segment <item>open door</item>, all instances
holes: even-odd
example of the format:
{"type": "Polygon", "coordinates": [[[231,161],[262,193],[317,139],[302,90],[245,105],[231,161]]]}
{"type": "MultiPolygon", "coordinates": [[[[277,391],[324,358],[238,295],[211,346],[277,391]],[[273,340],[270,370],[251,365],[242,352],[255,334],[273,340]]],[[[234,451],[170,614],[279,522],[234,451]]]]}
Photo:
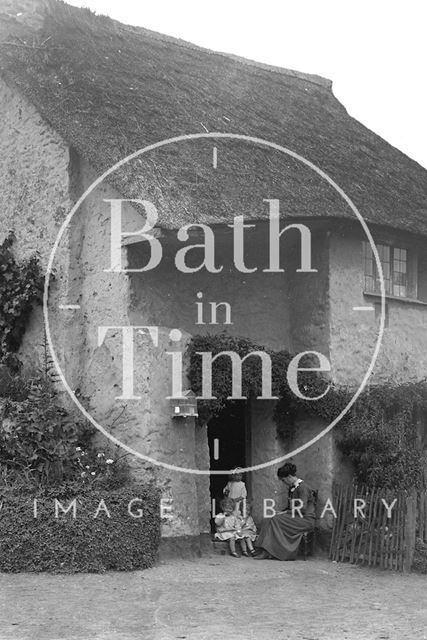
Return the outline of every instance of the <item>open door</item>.
{"type": "MultiPolygon", "coordinates": [[[[210,457],[210,470],[232,469],[236,467],[244,467],[249,466],[249,442],[247,424],[247,401],[230,401],[217,417],[212,418],[208,424],[208,437],[210,457]]],[[[211,499],[215,501],[215,513],[220,511],[220,502],[223,496],[223,489],[228,481],[228,474],[210,475],[210,487],[211,499]]]]}

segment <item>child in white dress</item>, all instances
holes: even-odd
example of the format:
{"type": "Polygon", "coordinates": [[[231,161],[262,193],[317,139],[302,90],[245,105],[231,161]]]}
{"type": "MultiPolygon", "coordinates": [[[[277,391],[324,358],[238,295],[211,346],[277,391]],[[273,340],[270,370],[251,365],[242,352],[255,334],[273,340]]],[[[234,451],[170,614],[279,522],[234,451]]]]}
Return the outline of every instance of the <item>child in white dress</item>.
{"type": "Polygon", "coordinates": [[[243,512],[242,508],[243,508],[242,502],[247,498],[247,492],[245,484],[242,480],[242,473],[240,468],[236,468],[229,476],[229,480],[224,488],[223,493],[225,497],[232,498],[235,502],[235,511],[236,515],[241,515],[243,512]]]}
{"type": "Polygon", "coordinates": [[[245,544],[251,556],[255,555],[255,551],[253,546],[253,542],[257,536],[257,531],[255,523],[251,514],[252,510],[252,506],[250,500],[244,500],[242,504],[243,504],[243,515],[240,519],[240,533],[243,539],[240,541],[243,551],[243,555],[248,555],[245,548],[243,550],[243,545],[245,544]]]}
{"type": "Polygon", "coordinates": [[[215,538],[221,540],[228,540],[230,553],[233,557],[239,557],[236,551],[235,545],[237,539],[241,540],[242,538],[240,533],[241,525],[241,519],[235,512],[235,501],[230,498],[224,498],[221,502],[221,507],[223,512],[216,515],[215,520],[216,529],[215,538]]]}

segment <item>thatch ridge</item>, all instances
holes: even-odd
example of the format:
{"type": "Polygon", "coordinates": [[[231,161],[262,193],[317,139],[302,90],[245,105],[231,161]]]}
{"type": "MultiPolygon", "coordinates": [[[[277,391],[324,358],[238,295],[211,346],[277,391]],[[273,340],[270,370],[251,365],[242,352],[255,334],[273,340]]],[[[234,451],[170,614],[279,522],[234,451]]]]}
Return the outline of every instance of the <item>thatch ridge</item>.
{"type": "MultiPolygon", "coordinates": [[[[55,0],[15,0],[0,16],[0,72],[9,84],[13,83],[37,108],[41,114],[99,173],[136,149],[172,136],[209,130],[249,135],[269,140],[294,150],[324,170],[345,190],[368,222],[427,235],[427,171],[349,116],[333,94],[329,80],[289,70],[284,70],[210,50],[138,27],[129,26],[55,0]],[[23,15],[16,16],[22,6],[23,15]]],[[[249,218],[266,217],[258,202],[260,193],[284,199],[284,215],[343,217],[353,216],[332,190],[287,156],[279,160],[262,150],[218,145],[229,171],[216,172],[214,181],[206,160],[212,146],[211,142],[191,147],[187,145],[135,162],[111,176],[111,181],[125,197],[151,197],[161,204],[160,226],[173,227],[192,221],[219,223],[230,221],[230,205],[222,195],[227,188],[249,218]],[[181,207],[175,208],[178,195],[181,207]]]]}

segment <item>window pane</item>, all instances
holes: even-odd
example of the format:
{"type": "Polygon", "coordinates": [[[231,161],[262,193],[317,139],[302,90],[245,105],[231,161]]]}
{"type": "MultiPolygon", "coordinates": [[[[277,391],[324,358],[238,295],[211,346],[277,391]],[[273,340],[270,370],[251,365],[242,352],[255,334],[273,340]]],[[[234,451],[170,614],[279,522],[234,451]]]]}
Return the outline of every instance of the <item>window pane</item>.
{"type": "Polygon", "coordinates": [[[390,247],[386,245],[378,245],[377,247],[381,262],[382,263],[389,263],[390,261],[390,247]]]}
{"type": "MultiPolygon", "coordinates": [[[[385,293],[401,297],[408,296],[408,254],[407,249],[383,244],[377,244],[377,249],[380,260],[383,273],[385,293]]],[[[381,292],[381,282],[375,258],[369,242],[363,241],[363,258],[365,291],[379,293],[381,292]]]]}
{"type": "Polygon", "coordinates": [[[407,297],[407,250],[402,248],[395,247],[393,250],[393,294],[400,297],[407,297]]]}
{"type": "Polygon", "coordinates": [[[407,290],[406,286],[398,285],[394,285],[393,288],[393,295],[400,297],[406,297],[407,295],[407,290]]]}
{"type": "Polygon", "coordinates": [[[363,241],[363,252],[364,274],[365,278],[364,287],[366,291],[371,292],[375,292],[375,280],[374,259],[372,250],[370,245],[367,241],[363,241]]]}
{"type": "MultiPolygon", "coordinates": [[[[383,272],[385,292],[387,293],[391,293],[392,284],[391,281],[390,256],[390,247],[386,245],[378,245],[378,251],[380,258],[383,272]]],[[[377,291],[381,291],[381,284],[379,274],[377,276],[377,291]]]]}

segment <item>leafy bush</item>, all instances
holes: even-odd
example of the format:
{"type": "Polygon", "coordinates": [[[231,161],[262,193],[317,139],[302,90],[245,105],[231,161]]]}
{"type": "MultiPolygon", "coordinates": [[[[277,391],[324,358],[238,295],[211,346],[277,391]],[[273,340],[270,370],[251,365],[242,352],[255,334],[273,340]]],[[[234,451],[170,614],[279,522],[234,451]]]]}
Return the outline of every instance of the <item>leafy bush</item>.
{"type": "MultiPolygon", "coordinates": [[[[417,423],[419,416],[427,414],[427,385],[425,380],[417,383],[379,385],[366,389],[341,421],[338,445],[353,464],[357,480],[368,485],[384,486],[398,489],[421,484],[424,461],[420,444],[417,440],[417,423]]],[[[292,355],[285,351],[274,352],[245,338],[229,336],[225,333],[217,335],[194,336],[188,346],[190,386],[199,395],[202,388],[202,372],[200,352],[209,352],[215,355],[222,351],[231,351],[242,357],[255,350],[268,352],[272,363],[272,393],[279,398],[275,407],[274,417],[278,437],[287,446],[294,438],[298,418],[307,414],[316,416],[329,423],[337,417],[353,396],[353,390],[332,386],[322,398],[325,388],[325,378],[313,372],[301,372],[298,376],[299,388],[307,398],[320,398],[313,401],[297,397],[288,386],[286,374],[292,355]]],[[[230,358],[224,357],[215,361],[212,374],[212,387],[216,400],[200,401],[199,415],[206,420],[215,415],[225,406],[232,387],[232,371],[230,358]]],[[[242,396],[261,395],[261,367],[258,357],[246,360],[242,368],[242,396]]]]}
{"type": "Polygon", "coordinates": [[[417,434],[417,422],[419,415],[427,410],[427,391],[425,382],[419,383],[373,387],[363,393],[342,424],[340,431],[341,436],[338,442],[340,448],[354,464],[357,480],[372,485],[398,489],[421,485],[424,460],[417,434]]]}
{"type": "Polygon", "coordinates": [[[73,493],[73,484],[68,484],[61,487],[46,489],[32,495],[3,495],[2,506],[0,510],[0,572],[101,572],[109,570],[125,570],[142,569],[152,566],[156,559],[160,538],[159,490],[151,486],[132,486],[112,491],[88,488],[77,494],[73,493]],[[73,518],[72,510],[65,514],[58,506],[58,518],[55,517],[55,497],[66,509],[76,497],[76,519],[73,518]],[[128,504],[135,498],[141,501],[130,505],[130,509],[135,515],[142,508],[142,517],[132,517],[128,512],[128,504]],[[34,517],[34,498],[37,498],[37,517],[34,517]],[[111,515],[110,519],[105,510],[105,506],[111,515]]]}
{"type": "Polygon", "coordinates": [[[0,404],[0,466],[20,472],[29,483],[40,484],[59,481],[75,476],[78,466],[77,446],[88,446],[95,429],[77,421],[58,404],[51,384],[45,380],[36,380],[32,383],[28,398],[19,402],[5,398],[0,404]]]}
{"type": "Polygon", "coordinates": [[[117,489],[124,486],[130,482],[130,469],[125,459],[130,454],[118,455],[119,451],[118,445],[112,457],[108,457],[104,452],[97,452],[92,446],[88,449],[78,446],[75,453],[76,456],[77,468],[80,472],[78,479],[79,485],[96,487],[106,489],[117,489]]]}
{"type": "MultiPolygon", "coordinates": [[[[191,388],[195,393],[200,394],[202,390],[202,360],[198,352],[209,352],[215,355],[223,351],[229,351],[237,354],[242,358],[254,351],[264,351],[271,357],[272,386],[273,394],[279,396],[284,394],[287,387],[286,378],[286,371],[292,356],[286,351],[275,352],[253,342],[249,338],[231,336],[224,333],[216,335],[198,335],[193,337],[189,343],[187,353],[189,360],[188,375],[191,388]]],[[[212,389],[215,400],[199,401],[199,412],[202,417],[207,417],[218,414],[228,402],[227,397],[231,395],[232,383],[232,369],[230,357],[221,357],[216,360],[212,368],[212,389]]],[[[246,397],[253,395],[261,395],[262,389],[262,372],[259,357],[251,357],[245,361],[242,367],[242,395],[246,397]]]]}
{"type": "Polygon", "coordinates": [[[17,370],[20,364],[15,354],[18,350],[27,326],[30,314],[34,304],[41,301],[43,289],[43,276],[38,253],[26,260],[19,262],[15,259],[11,248],[15,238],[13,232],[9,232],[5,240],[0,246],[0,361],[9,365],[12,370],[17,370]]]}
{"type": "Polygon", "coordinates": [[[423,542],[420,538],[417,538],[415,546],[414,558],[413,559],[412,570],[418,573],[427,574],[427,544],[423,542]]]}

